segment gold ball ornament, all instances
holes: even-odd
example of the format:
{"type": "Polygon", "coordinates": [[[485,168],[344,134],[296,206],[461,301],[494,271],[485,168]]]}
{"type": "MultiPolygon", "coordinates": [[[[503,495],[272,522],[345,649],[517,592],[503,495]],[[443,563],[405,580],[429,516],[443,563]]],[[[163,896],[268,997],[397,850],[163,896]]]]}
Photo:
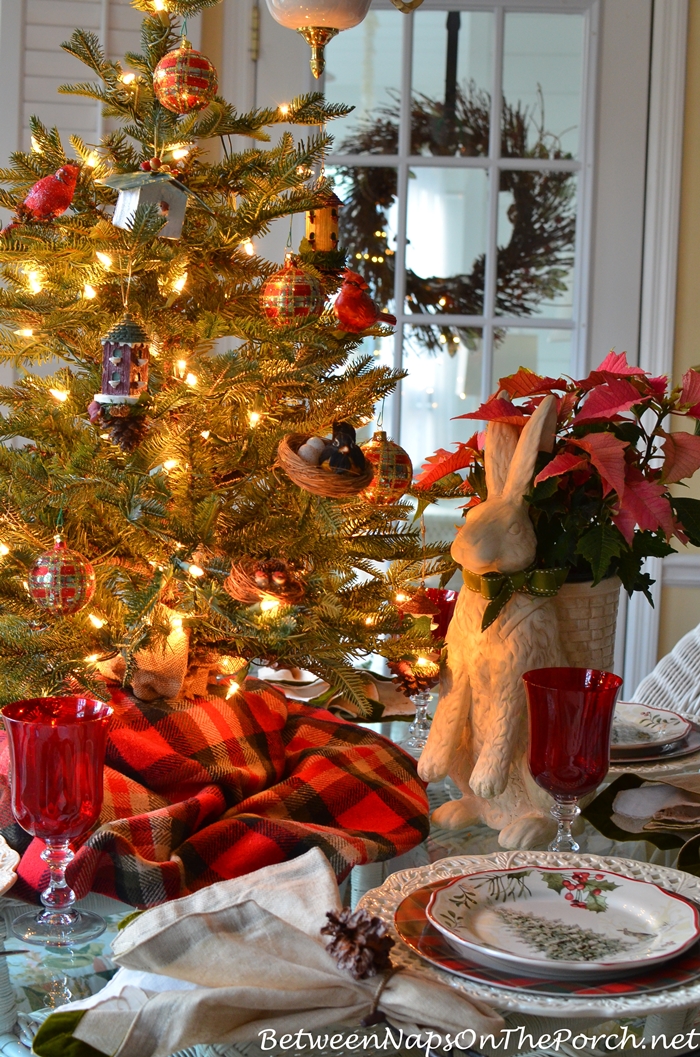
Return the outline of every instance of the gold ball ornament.
{"type": "Polygon", "coordinates": [[[371,440],[362,445],[361,449],[374,472],[372,484],[362,493],[365,499],[378,505],[388,505],[395,502],[407,491],[411,484],[413,473],[412,463],[409,455],[401,446],[388,439],[385,431],[380,430],[375,432],[371,440]]]}
{"type": "Polygon", "coordinates": [[[187,39],[183,38],[180,47],[166,54],[157,65],[153,74],[153,82],[154,94],[161,105],[172,112],[182,115],[206,107],[216,95],[218,84],[217,70],[207,57],[195,50],[187,39]]]}

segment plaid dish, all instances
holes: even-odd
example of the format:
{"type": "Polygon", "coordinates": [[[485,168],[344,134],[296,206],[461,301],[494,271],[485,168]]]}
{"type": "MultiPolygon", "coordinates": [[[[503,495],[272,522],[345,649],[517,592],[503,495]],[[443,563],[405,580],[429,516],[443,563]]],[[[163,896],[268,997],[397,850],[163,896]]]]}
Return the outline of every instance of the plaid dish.
{"type": "MultiPolygon", "coordinates": [[[[67,871],[68,882],[81,897],[94,890],[138,907],[152,906],[220,881],[299,855],[318,845],[341,880],[354,865],[393,858],[420,843],[428,834],[428,801],[411,758],[382,736],[338,719],[326,711],[295,702],[270,689],[242,690],[231,703],[218,698],[200,698],[175,704],[140,701],[127,692],[115,688],[112,702],[114,713],[107,749],[104,804],[99,827],[79,848],[67,871]]],[[[9,804],[7,747],[4,734],[0,740],[0,826],[9,843],[23,853],[13,894],[35,902],[49,875],[40,856],[44,844],[14,825],[9,804]]]]}

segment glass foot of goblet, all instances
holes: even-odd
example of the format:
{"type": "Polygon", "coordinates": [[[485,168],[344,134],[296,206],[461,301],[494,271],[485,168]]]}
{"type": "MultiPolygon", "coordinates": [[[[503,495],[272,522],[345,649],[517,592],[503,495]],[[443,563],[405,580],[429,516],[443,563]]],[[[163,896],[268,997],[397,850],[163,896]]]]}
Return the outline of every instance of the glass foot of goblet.
{"type": "Polygon", "coordinates": [[[554,839],[549,845],[548,850],[556,852],[576,852],[580,850],[580,845],[575,839],[572,832],[572,826],[580,814],[580,810],[577,799],[565,799],[557,797],[550,813],[557,823],[557,833],[554,839]]]}
{"type": "Polygon", "coordinates": [[[26,943],[47,947],[67,947],[94,939],[105,931],[106,923],[100,916],[89,911],[75,908],[75,894],[65,881],[65,869],[74,856],[68,841],[48,840],[41,857],[49,866],[50,882],[48,888],[43,891],[40,898],[44,908],[40,912],[23,914],[12,921],[12,932],[26,943]]]}
{"type": "Polygon", "coordinates": [[[37,914],[29,913],[23,914],[12,922],[12,930],[15,936],[27,943],[47,947],[66,947],[90,941],[103,933],[106,927],[104,920],[98,915],[86,910],[73,909],[64,913],[42,911],[37,914]]]}
{"type": "Polygon", "coordinates": [[[415,719],[408,727],[408,737],[401,743],[401,747],[412,755],[419,756],[426,744],[430,728],[428,713],[431,700],[431,695],[429,691],[423,691],[411,696],[411,701],[415,703],[415,719]]]}

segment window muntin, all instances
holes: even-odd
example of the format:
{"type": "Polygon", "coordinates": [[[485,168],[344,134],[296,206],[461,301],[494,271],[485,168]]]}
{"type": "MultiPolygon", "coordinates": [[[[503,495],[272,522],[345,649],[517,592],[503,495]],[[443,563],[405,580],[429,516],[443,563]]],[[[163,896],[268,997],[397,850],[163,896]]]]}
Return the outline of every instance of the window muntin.
{"type": "MultiPolygon", "coordinates": [[[[450,419],[476,407],[504,375],[522,364],[552,375],[583,371],[586,327],[586,277],[590,195],[594,0],[492,3],[426,0],[418,11],[395,22],[395,11],[382,11],[383,0],[376,0],[372,14],[394,18],[394,40],[380,79],[374,64],[373,98],[381,100],[375,85],[383,84],[383,99],[348,121],[356,131],[330,160],[348,174],[367,166],[367,152],[374,154],[371,170],[385,194],[393,188],[393,199],[384,209],[387,255],[373,245],[354,250],[354,266],[370,280],[378,279],[379,300],[398,315],[393,364],[410,372],[384,421],[418,464],[436,448],[466,437],[470,424],[450,419]],[[451,60],[456,76],[458,106],[453,114],[446,74],[451,60]],[[403,57],[400,89],[396,89],[396,62],[399,46],[403,57]],[[371,134],[371,121],[379,116],[384,123],[380,136],[371,134]],[[388,259],[388,267],[371,262],[378,254],[388,259]],[[459,19],[455,62],[455,13],[459,19]],[[445,382],[422,384],[426,376],[445,382]]],[[[369,98],[364,67],[355,50],[354,69],[350,69],[351,35],[361,33],[363,26],[339,35],[326,52],[331,78],[342,68],[345,102],[369,98]]]]}

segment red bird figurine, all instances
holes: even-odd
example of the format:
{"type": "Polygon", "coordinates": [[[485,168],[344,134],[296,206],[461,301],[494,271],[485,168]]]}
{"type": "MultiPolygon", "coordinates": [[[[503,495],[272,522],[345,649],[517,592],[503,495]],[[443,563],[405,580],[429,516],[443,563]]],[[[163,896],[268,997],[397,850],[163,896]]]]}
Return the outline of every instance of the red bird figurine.
{"type": "Polygon", "coordinates": [[[334,304],[334,310],[342,329],[350,333],[360,333],[380,322],[395,326],[397,321],[395,316],[381,311],[367,292],[369,287],[361,275],[346,268],[343,274],[343,282],[334,304]]]}
{"type": "Polygon", "coordinates": [[[55,174],[44,177],[37,181],[30,190],[18,212],[23,219],[46,220],[55,218],[63,214],[71,205],[80,171],[80,166],[73,164],[65,164],[58,169],[55,174]]]}

